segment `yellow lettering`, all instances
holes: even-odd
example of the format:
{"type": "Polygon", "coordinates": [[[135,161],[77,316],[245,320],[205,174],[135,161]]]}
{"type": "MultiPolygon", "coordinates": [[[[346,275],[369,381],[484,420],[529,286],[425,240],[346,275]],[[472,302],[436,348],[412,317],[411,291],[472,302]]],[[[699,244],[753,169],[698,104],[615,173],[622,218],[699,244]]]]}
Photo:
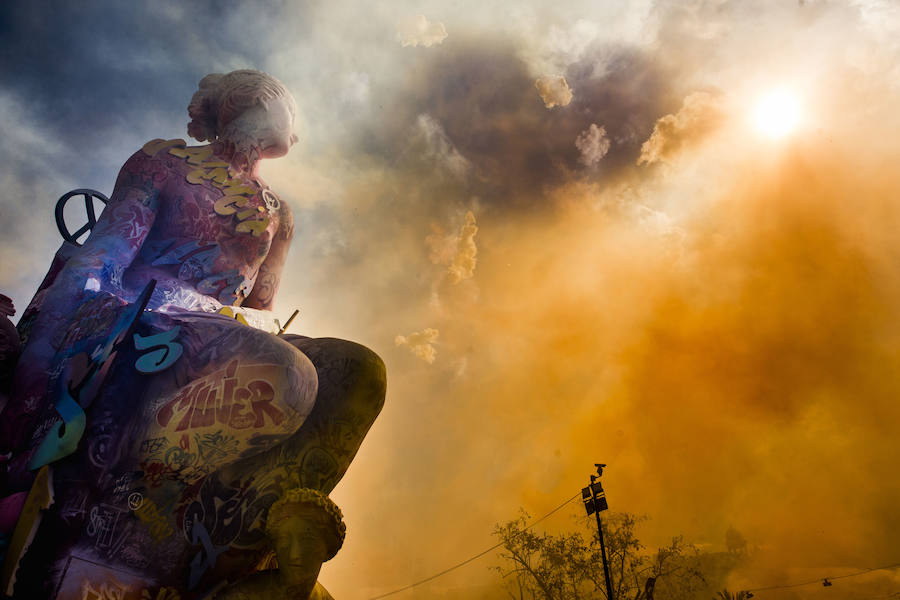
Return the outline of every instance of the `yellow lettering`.
{"type": "Polygon", "coordinates": [[[251,208],[241,212],[236,215],[238,220],[243,221],[255,215],[259,212],[256,208],[251,208]]]}
{"type": "Polygon", "coordinates": [[[209,179],[216,183],[222,184],[229,180],[227,169],[221,167],[217,167],[211,171],[207,172],[206,179],[209,179]]]}
{"type": "Polygon", "coordinates": [[[189,183],[196,184],[202,184],[207,173],[206,169],[199,168],[193,170],[187,174],[186,179],[189,183]]]}
{"type": "MultiPolygon", "coordinates": [[[[165,148],[172,146],[185,146],[185,141],[181,139],[173,139],[167,140],[159,139],[155,139],[146,143],[142,148],[142,152],[150,156],[153,156],[165,148]]],[[[173,153],[171,149],[169,153],[173,153]]]]}
{"type": "Polygon", "coordinates": [[[247,205],[249,201],[245,196],[229,195],[218,199],[214,205],[214,209],[217,214],[223,216],[227,216],[236,213],[238,209],[247,205]]]}
{"type": "Polygon", "coordinates": [[[227,184],[221,188],[225,195],[254,195],[256,191],[254,187],[246,185],[233,185],[227,182],[227,184]]]}
{"type": "Polygon", "coordinates": [[[269,217],[265,216],[263,219],[257,220],[247,220],[239,223],[236,228],[236,232],[241,233],[252,233],[253,236],[258,237],[265,231],[269,223],[269,217]]]}

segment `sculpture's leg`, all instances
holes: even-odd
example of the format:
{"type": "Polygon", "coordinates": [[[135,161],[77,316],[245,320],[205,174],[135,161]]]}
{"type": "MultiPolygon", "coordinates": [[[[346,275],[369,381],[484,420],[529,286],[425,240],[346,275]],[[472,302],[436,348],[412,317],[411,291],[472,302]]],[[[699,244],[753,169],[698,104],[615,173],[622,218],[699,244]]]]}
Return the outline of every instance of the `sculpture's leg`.
{"type": "MultiPolygon", "coordinates": [[[[382,360],[368,348],[351,342],[329,338],[310,339],[299,336],[286,336],[286,340],[304,353],[316,368],[319,385],[315,405],[301,428],[286,441],[260,455],[239,461],[220,470],[219,479],[225,481],[265,481],[261,493],[272,493],[283,499],[298,488],[317,490],[327,495],[347,470],[363,439],[383,406],[386,388],[386,373],[382,360]]],[[[274,597],[285,597],[281,591],[290,581],[314,581],[322,563],[310,553],[307,560],[286,560],[279,549],[280,535],[296,535],[302,528],[294,522],[269,525],[269,541],[276,550],[279,570],[259,573],[238,582],[227,589],[223,598],[241,598],[240,594],[263,598],[264,588],[274,597]]],[[[319,585],[313,592],[313,597],[330,598],[319,585]]],[[[304,542],[314,547],[313,536],[304,542]]]]}
{"type": "Polygon", "coordinates": [[[328,495],[346,471],[359,448],[366,434],[383,407],[386,389],[386,374],[383,362],[376,354],[364,346],[348,341],[331,338],[304,338],[300,336],[286,336],[286,340],[304,353],[315,366],[319,382],[319,388],[313,410],[297,433],[278,448],[278,467],[298,473],[301,487],[315,489],[328,495]]]}

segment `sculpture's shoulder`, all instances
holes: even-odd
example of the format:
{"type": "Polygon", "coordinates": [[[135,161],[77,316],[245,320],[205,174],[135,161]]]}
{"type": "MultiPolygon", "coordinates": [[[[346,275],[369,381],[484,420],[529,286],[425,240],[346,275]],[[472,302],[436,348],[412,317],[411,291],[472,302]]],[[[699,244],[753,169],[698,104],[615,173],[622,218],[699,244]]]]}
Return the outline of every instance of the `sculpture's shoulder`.
{"type": "Polygon", "coordinates": [[[142,147],[138,154],[153,158],[162,158],[170,153],[168,151],[175,148],[182,149],[186,148],[186,141],[180,138],[176,139],[165,140],[158,138],[149,141],[142,147]]]}
{"type": "Polygon", "coordinates": [[[169,140],[155,139],[146,143],[126,160],[120,171],[117,185],[128,185],[140,187],[161,188],[177,165],[176,161],[169,154],[170,150],[186,147],[184,140],[179,139],[169,140]]]}

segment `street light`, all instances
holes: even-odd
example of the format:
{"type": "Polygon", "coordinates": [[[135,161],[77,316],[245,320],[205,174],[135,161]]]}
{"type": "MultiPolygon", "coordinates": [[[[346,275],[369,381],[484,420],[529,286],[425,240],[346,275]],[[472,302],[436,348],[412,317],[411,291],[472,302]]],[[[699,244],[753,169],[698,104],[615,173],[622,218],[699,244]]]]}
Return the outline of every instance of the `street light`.
{"type": "Polygon", "coordinates": [[[588,515],[594,514],[596,518],[598,533],[598,537],[600,542],[602,559],[608,600],[614,600],[608,566],[605,545],[600,517],[600,512],[608,510],[608,505],[605,493],[599,480],[606,464],[594,463],[597,470],[597,475],[590,475],[590,485],[582,489],[582,499],[588,515]]]}

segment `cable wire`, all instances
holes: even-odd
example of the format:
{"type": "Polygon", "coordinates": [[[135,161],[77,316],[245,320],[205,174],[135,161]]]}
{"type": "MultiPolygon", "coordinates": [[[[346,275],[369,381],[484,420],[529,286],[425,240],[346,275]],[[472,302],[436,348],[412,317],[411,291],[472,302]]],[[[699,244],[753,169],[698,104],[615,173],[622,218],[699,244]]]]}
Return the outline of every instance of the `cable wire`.
{"type": "MultiPolygon", "coordinates": [[[[398,593],[415,587],[438,578],[492,552],[504,544],[498,543],[489,548],[461,562],[428,577],[408,585],[380,595],[371,598],[368,600],[379,600],[398,593]]],[[[525,527],[525,530],[530,529],[560,510],[574,500],[582,495],[580,491],[579,492],[546,514],[525,527]]]]}
{"type": "MultiPolygon", "coordinates": [[[[859,571],[842,575],[821,577],[806,581],[789,584],[777,585],[745,589],[745,591],[754,592],[794,588],[822,582],[826,579],[830,581],[854,577],[876,571],[900,568],[900,563],[895,563],[878,567],[863,569],[859,571]]],[[[371,598],[368,600],[379,600],[413,588],[438,578],[478,559],[501,547],[503,543],[498,543],[463,561],[425,578],[395,590],[371,598]]],[[[546,514],[526,526],[524,530],[529,530],[560,510],[581,495],[580,491],[546,514]]],[[[886,598],[896,597],[900,592],[896,592],[886,598]]]]}
{"type": "Polygon", "coordinates": [[[900,563],[888,565],[865,569],[844,575],[820,577],[816,579],[807,581],[790,584],[767,586],[765,587],[753,588],[746,590],[752,592],[785,589],[804,586],[816,583],[820,583],[826,579],[830,581],[858,576],[864,574],[876,571],[894,569],[900,567],[900,563]]]}

